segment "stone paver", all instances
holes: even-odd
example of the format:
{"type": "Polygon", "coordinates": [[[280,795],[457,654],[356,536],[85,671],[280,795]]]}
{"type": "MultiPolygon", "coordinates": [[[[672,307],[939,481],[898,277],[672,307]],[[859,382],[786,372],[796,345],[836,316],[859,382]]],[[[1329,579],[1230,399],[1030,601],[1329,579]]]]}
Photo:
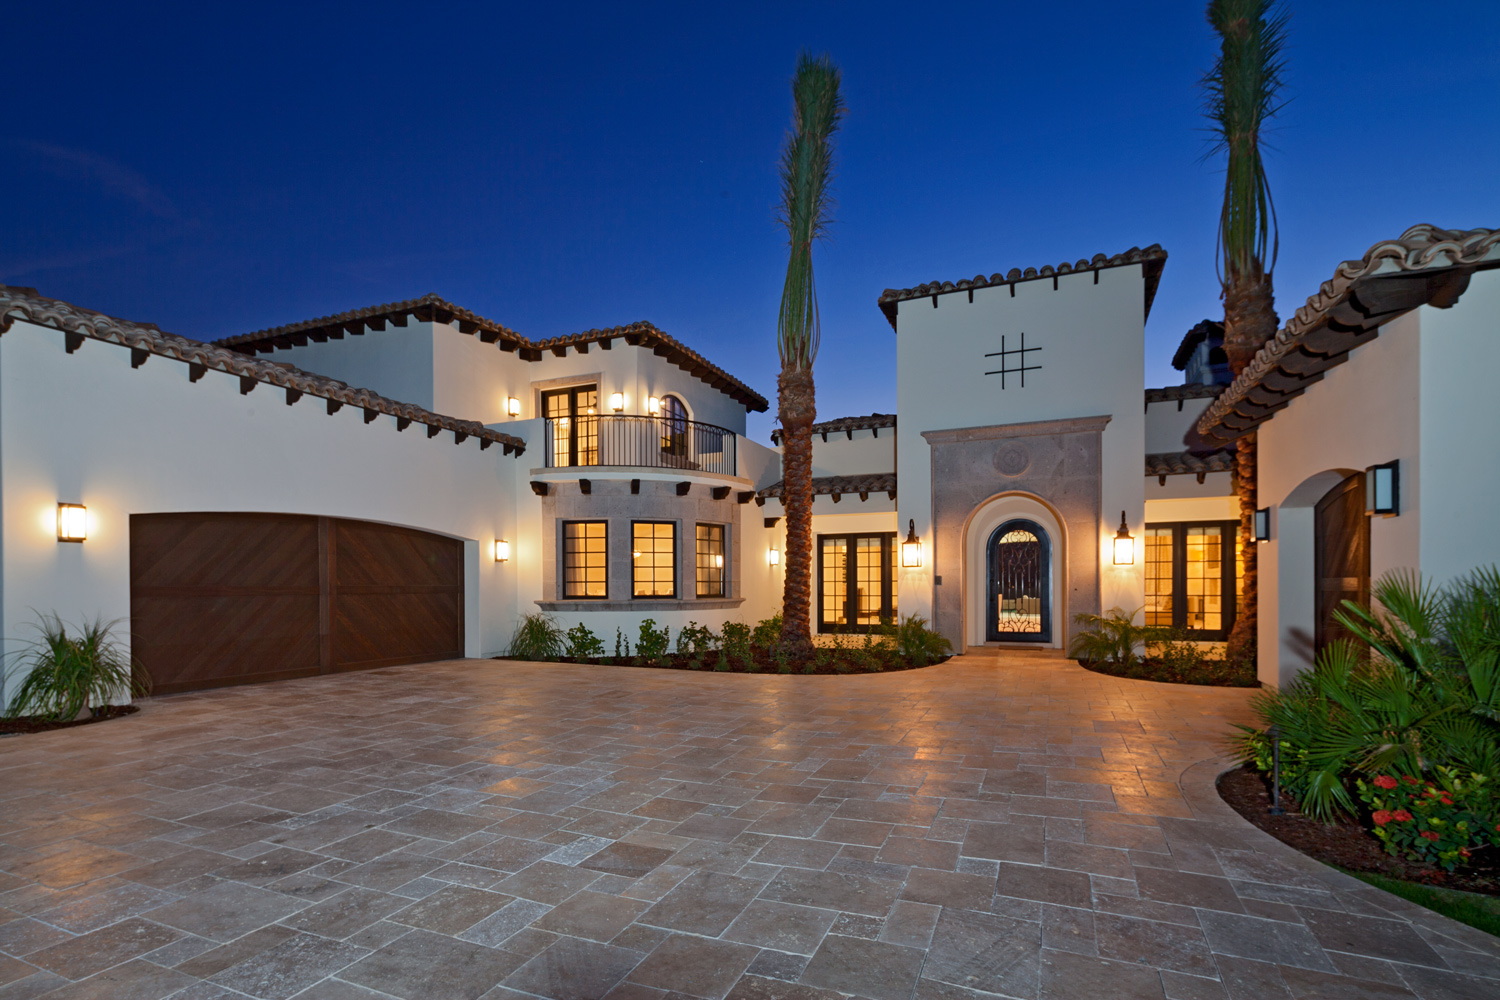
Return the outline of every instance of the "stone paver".
{"type": "Polygon", "coordinates": [[[930,669],[870,677],[753,676],[467,660],[150,699],[139,715],[97,726],[0,741],[0,1000],[33,996],[311,1000],[369,997],[765,1000],[1055,998],[1500,997],[1500,942],[1322,867],[1268,838],[1229,811],[1212,791],[1225,729],[1248,716],[1249,691],[1171,686],[1104,677],[1037,653],[974,653],[930,669]]]}

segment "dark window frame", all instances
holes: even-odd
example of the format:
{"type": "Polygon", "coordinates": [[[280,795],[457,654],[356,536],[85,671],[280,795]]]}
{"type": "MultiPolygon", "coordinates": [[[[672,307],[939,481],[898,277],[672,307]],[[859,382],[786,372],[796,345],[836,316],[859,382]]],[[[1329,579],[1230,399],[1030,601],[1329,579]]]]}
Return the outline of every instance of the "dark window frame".
{"type": "Polygon", "coordinates": [[[681,550],[679,522],[675,520],[642,518],[631,520],[630,544],[632,553],[631,564],[631,583],[630,590],[632,600],[678,600],[681,592],[681,550]],[[636,593],[636,561],[633,555],[635,547],[635,529],[637,525],[670,525],[672,529],[672,592],[667,595],[656,594],[642,595],[636,593]]]}
{"type": "Polygon", "coordinates": [[[727,599],[730,589],[729,582],[730,557],[729,550],[729,525],[719,522],[695,522],[694,572],[695,588],[695,599],[727,599]],[[724,564],[717,568],[718,593],[699,593],[698,568],[698,532],[699,528],[716,528],[719,532],[719,548],[724,564]]]}
{"type": "MultiPolygon", "coordinates": [[[[548,416],[548,400],[565,396],[568,400],[568,465],[555,467],[579,467],[599,464],[598,420],[599,416],[599,385],[596,381],[552,389],[542,390],[540,396],[541,410],[544,420],[550,422],[559,418],[548,416]],[[582,418],[594,420],[595,434],[594,463],[579,463],[579,429],[582,418]],[[595,397],[595,414],[588,416],[580,416],[578,395],[583,392],[593,392],[595,397]]],[[[552,443],[554,454],[547,458],[555,460],[556,443],[552,443]]],[[[551,423],[554,435],[556,425],[551,423]]]]}
{"type": "Polygon", "coordinates": [[[560,553],[559,568],[559,580],[561,600],[572,600],[605,601],[609,600],[609,586],[610,566],[609,545],[610,529],[608,519],[587,518],[589,519],[569,519],[560,521],[559,536],[560,553]],[[601,524],[604,529],[603,547],[604,557],[604,595],[569,594],[567,526],[574,524],[601,524]]]}
{"type": "Polygon", "coordinates": [[[1192,520],[1168,522],[1147,522],[1146,529],[1172,529],[1172,627],[1183,631],[1189,641],[1226,641],[1237,617],[1237,562],[1235,545],[1240,522],[1232,520],[1192,520]],[[1222,628],[1218,630],[1187,629],[1185,625],[1187,614],[1187,528],[1218,527],[1221,533],[1221,588],[1222,628]]]}
{"type": "Polygon", "coordinates": [[[816,618],[817,632],[824,634],[870,632],[874,626],[856,623],[858,616],[857,560],[857,540],[865,538],[878,538],[882,540],[881,559],[882,597],[880,616],[894,620],[900,598],[895,594],[898,557],[898,531],[886,532],[820,533],[814,536],[817,558],[815,587],[817,594],[816,618]],[[844,539],[848,553],[845,564],[844,624],[825,622],[824,585],[824,539],[844,539]]]}

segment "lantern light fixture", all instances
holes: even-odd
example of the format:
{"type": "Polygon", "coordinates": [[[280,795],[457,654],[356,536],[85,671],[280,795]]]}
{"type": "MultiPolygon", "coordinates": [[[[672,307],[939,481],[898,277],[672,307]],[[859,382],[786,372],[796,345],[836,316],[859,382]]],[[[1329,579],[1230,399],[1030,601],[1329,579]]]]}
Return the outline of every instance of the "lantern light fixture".
{"type": "Polygon", "coordinates": [[[519,399],[513,396],[508,398],[507,403],[507,412],[511,418],[519,417],[521,413],[521,405],[519,399]]]}
{"type": "Polygon", "coordinates": [[[914,568],[922,566],[922,548],[920,538],[915,534],[914,525],[914,519],[909,519],[909,527],[908,534],[901,546],[901,565],[905,568],[914,568]]]}
{"type": "Polygon", "coordinates": [[[653,395],[648,397],[648,402],[647,406],[648,412],[651,416],[659,416],[661,411],[661,402],[659,397],[653,395]]]}
{"type": "Polygon", "coordinates": [[[1390,462],[1373,466],[1366,470],[1366,510],[1369,515],[1374,516],[1392,517],[1399,515],[1399,461],[1390,462]]]}
{"type": "Polygon", "coordinates": [[[57,507],[57,540],[63,542],[83,542],[87,537],[87,509],[84,505],[58,502],[57,507]]]}
{"type": "Polygon", "coordinates": [[[1121,523],[1113,541],[1113,561],[1115,565],[1134,565],[1134,540],[1127,527],[1125,511],[1122,510],[1121,523]]]}
{"type": "Polygon", "coordinates": [[[510,558],[510,544],[507,540],[497,539],[494,544],[494,557],[496,562],[507,562],[510,558]]]}
{"type": "Polygon", "coordinates": [[[624,394],[621,392],[613,392],[609,396],[611,410],[616,413],[621,413],[624,409],[624,394]]]}
{"type": "Polygon", "coordinates": [[[1254,513],[1253,528],[1254,541],[1260,542],[1270,540],[1270,507],[1258,508],[1254,513]]]}
{"type": "Polygon", "coordinates": [[[768,564],[772,566],[776,566],[780,564],[780,558],[781,554],[778,546],[772,545],[768,550],[768,564]]]}

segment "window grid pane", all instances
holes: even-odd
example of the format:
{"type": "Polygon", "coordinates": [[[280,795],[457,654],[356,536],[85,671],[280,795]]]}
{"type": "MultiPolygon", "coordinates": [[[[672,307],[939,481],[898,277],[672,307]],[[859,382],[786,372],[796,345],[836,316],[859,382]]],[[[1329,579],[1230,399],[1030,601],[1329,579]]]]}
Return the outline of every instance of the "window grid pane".
{"type": "Polygon", "coordinates": [[[897,601],[897,575],[896,569],[899,565],[899,544],[897,538],[894,534],[887,538],[888,552],[888,565],[890,569],[889,581],[890,595],[890,611],[893,621],[899,621],[897,601]]]}
{"type": "Polygon", "coordinates": [[[576,394],[577,446],[577,465],[599,465],[599,447],[597,406],[598,393],[596,388],[579,389],[576,394]]]}
{"type": "Polygon", "coordinates": [[[696,530],[696,593],[698,597],[725,597],[725,562],[724,525],[698,524],[696,530]]]}
{"type": "Polygon", "coordinates": [[[564,526],[564,598],[605,598],[607,594],[606,522],[566,522],[564,526]]]}
{"type": "Polygon", "coordinates": [[[822,624],[846,625],[845,605],[847,593],[847,562],[848,542],[844,537],[822,538],[822,624]]]}
{"type": "Polygon", "coordinates": [[[633,597],[675,597],[675,523],[635,522],[632,526],[633,597]]]}
{"type": "Polygon", "coordinates": [[[1223,570],[1221,529],[1216,526],[1187,527],[1185,539],[1186,571],[1185,590],[1185,627],[1192,630],[1219,631],[1223,626],[1222,585],[1223,570]]]}
{"type": "Polygon", "coordinates": [[[1145,624],[1149,627],[1157,626],[1168,627],[1173,626],[1173,528],[1148,528],[1145,535],[1145,624]]]}
{"type": "Polygon", "coordinates": [[[879,624],[883,601],[883,579],[882,556],[884,539],[876,537],[861,537],[856,540],[855,582],[857,598],[856,603],[857,623],[863,625],[879,624]]]}

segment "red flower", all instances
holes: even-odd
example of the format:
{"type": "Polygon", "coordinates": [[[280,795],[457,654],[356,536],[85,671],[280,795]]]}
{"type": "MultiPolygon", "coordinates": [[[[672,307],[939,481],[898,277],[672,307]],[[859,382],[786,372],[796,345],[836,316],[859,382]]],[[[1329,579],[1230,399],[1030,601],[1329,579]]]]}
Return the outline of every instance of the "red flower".
{"type": "Polygon", "coordinates": [[[1376,810],[1372,815],[1372,819],[1377,826],[1383,826],[1392,820],[1393,816],[1391,812],[1384,810],[1376,810]]]}
{"type": "Polygon", "coordinates": [[[1439,835],[1433,831],[1422,831],[1420,836],[1434,842],[1440,839],[1439,835]]]}
{"type": "Polygon", "coordinates": [[[1460,848],[1460,854],[1465,858],[1471,857],[1470,852],[1467,848],[1460,848]]]}
{"type": "Polygon", "coordinates": [[[1415,785],[1419,784],[1418,779],[1412,776],[1409,775],[1403,776],[1402,781],[1410,785],[1415,785]]]}
{"type": "Polygon", "coordinates": [[[1452,798],[1446,795],[1442,795],[1441,800],[1442,804],[1446,806],[1450,806],[1454,805],[1452,798]]]}
{"type": "Polygon", "coordinates": [[[1407,822],[1412,820],[1412,815],[1409,811],[1402,809],[1394,811],[1393,816],[1395,820],[1401,822],[1407,822]]]}
{"type": "Polygon", "coordinates": [[[1386,775],[1380,775],[1375,778],[1373,782],[1377,787],[1384,789],[1392,789],[1397,787],[1398,783],[1396,778],[1386,775]]]}

